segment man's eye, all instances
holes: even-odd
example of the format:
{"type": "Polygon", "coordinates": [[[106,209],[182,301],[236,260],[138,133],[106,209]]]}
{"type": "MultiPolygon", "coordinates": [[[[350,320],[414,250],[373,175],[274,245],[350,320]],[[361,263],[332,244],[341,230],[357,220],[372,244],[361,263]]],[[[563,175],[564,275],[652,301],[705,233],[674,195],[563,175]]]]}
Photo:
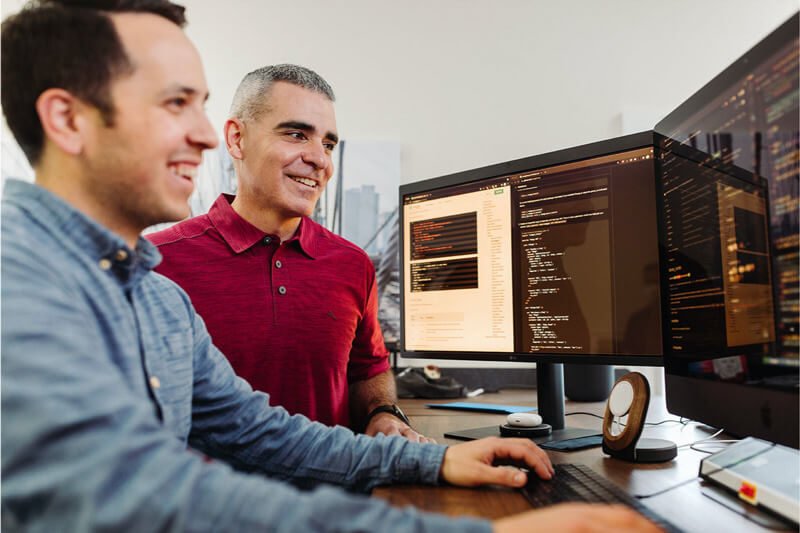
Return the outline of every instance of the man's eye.
{"type": "Polygon", "coordinates": [[[286,134],[295,139],[301,140],[305,138],[305,135],[301,132],[295,131],[291,131],[286,134]]]}
{"type": "Polygon", "coordinates": [[[167,101],[167,106],[171,108],[178,109],[185,107],[187,104],[187,99],[183,97],[177,97],[171,99],[167,101]]]}
{"type": "Polygon", "coordinates": [[[324,146],[327,151],[333,151],[335,148],[336,144],[334,143],[324,143],[324,146]]]}

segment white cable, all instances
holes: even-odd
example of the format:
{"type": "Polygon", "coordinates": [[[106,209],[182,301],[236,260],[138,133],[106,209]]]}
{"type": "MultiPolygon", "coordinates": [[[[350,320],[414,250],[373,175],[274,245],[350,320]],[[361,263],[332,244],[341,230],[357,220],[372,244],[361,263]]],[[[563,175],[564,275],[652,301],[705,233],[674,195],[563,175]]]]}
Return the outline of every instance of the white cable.
{"type": "Polygon", "coordinates": [[[682,446],[678,446],[678,448],[690,447],[695,445],[701,443],[713,440],[716,437],[722,433],[723,433],[724,429],[721,429],[717,431],[717,432],[710,436],[690,443],[681,445],[682,446]]]}
{"type": "Polygon", "coordinates": [[[705,446],[715,446],[715,450],[712,451],[698,447],[695,445],[690,446],[690,449],[700,452],[709,454],[713,454],[717,451],[724,449],[734,443],[739,442],[739,440],[716,440],[716,441],[705,443],[705,446]]]}

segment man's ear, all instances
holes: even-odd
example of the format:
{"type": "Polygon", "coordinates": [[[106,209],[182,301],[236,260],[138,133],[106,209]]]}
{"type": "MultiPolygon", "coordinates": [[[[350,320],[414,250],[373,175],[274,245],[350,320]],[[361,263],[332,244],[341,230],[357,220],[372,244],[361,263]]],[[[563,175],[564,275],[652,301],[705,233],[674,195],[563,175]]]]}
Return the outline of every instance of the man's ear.
{"type": "Polygon", "coordinates": [[[240,160],[244,160],[244,145],[245,125],[240,119],[232,117],[224,123],[224,135],[228,153],[235,159],[240,160]]]}
{"type": "Polygon", "coordinates": [[[83,149],[85,140],[81,124],[85,119],[81,115],[89,111],[89,106],[68,91],[58,88],[50,88],[40,94],[36,102],[36,108],[45,136],[63,151],[72,155],[79,155],[83,149]]]}

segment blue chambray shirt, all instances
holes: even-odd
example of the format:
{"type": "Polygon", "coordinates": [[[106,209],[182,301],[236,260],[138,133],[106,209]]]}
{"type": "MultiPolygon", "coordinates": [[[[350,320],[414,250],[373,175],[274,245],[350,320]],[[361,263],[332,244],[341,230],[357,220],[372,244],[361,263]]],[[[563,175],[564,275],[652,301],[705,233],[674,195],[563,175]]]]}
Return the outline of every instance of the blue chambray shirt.
{"type": "Polygon", "coordinates": [[[151,271],[161,258],[155,247],[141,237],[133,251],[120,238],[39,186],[10,179],[5,186],[2,205],[2,520],[3,531],[260,531],[490,531],[489,522],[466,519],[458,520],[391,507],[385,503],[326,486],[337,483],[352,492],[363,492],[378,484],[397,482],[436,483],[444,451],[443,446],[412,444],[401,438],[355,436],[346,427],[329,428],[269,405],[269,396],[253,390],[234,374],[226,359],[215,347],[185,293],[171,281],[151,271]]]}

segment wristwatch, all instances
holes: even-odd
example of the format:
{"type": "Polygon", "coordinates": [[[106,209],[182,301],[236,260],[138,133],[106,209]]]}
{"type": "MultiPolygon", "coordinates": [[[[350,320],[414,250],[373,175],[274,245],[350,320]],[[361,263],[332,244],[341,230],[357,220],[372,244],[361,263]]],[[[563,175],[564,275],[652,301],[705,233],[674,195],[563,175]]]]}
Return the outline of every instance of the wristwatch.
{"type": "Polygon", "coordinates": [[[376,415],[383,412],[389,413],[393,415],[401,420],[405,423],[410,426],[410,421],[398,406],[393,404],[385,404],[377,407],[370,412],[367,416],[365,423],[365,425],[368,425],[371,419],[376,415]]]}

